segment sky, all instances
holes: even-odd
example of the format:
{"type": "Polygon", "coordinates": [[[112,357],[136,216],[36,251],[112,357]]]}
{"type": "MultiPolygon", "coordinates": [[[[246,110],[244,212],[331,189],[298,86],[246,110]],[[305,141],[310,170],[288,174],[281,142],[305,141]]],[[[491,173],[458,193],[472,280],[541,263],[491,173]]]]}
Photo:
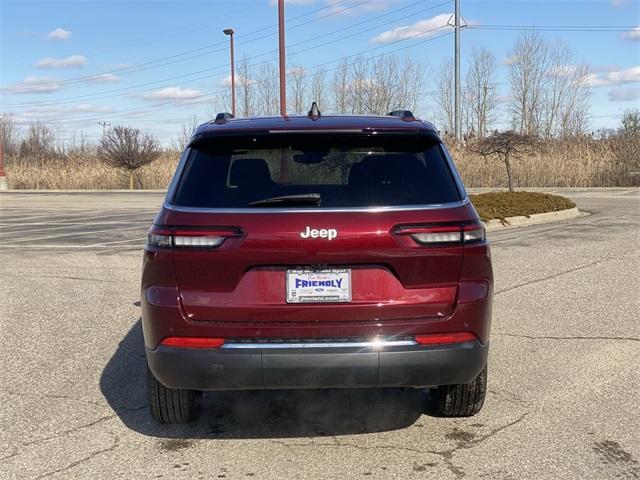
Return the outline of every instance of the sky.
{"type": "MultiPolygon", "coordinates": [[[[38,120],[51,125],[60,141],[69,140],[82,131],[91,140],[98,140],[103,129],[98,122],[129,125],[154,134],[167,146],[192,115],[206,122],[217,108],[210,99],[228,90],[229,62],[228,38],[221,31],[230,27],[235,30],[236,59],[246,56],[250,63],[277,62],[277,9],[275,0],[198,1],[50,0],[0,0],[0,112],[12,113],[21,127],[38,120]]],[[[473,47],[485,47],[496,55],[500,96],[508,96],[508,51],[525,28],[537,27],[544,39],[565,41],[574,51],[576,62],[590,64],[591,130],[616,127],[624,110],[640,107],[640,0],[497,1],[461,0],[461,12],[469,27],[461,31],[463,75],[473,47]]],[[[435,116],[433,84],[439,64],[454,54],[454,37],[445,26],[454,9],[454,0],[289,0],[285,7],[287,55],[291,61],[304,66],[308,74],[323,66],[329,77],[342,56],[373,56],[391,52],[406,55],[425,66],[427,82],[418,113],[427,120],[435,116]]],[[[501,111],[498,126],[508,126],[508,115],[501,111]]]]}

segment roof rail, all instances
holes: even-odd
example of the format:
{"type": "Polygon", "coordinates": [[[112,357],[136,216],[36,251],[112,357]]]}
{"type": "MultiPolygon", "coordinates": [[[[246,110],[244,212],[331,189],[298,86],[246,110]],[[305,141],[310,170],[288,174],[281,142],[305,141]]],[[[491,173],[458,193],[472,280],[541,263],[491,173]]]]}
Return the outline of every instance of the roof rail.
{"type": "Polygon", "coordinates": [[[408,110],[395,110],[388,113],[389,116],[393,116],[398,117],[406,121],[411,121],[415,120],[415,118],[412,112],[408,110]]]}
{"type": "Polygon", "coordinates": [[[213,123],[218,124],[224,124],[228,121],[234,118],[234,117],[231,113],[227,112],[222,112],[217,114],[213,123]]]}

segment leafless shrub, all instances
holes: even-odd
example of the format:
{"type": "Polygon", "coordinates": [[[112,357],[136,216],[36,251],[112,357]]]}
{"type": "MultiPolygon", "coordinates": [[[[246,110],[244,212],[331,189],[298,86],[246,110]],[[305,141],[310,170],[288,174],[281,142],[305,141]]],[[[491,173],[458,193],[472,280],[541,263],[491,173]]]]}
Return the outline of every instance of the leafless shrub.
{"type": "Polygon", "coordinates": [[[107,131],[106,132],[98,147],[98,159],[110,166],[121,169],[129,173],[129,188],[134,189],[134,175],[136,170],[143,166],[151,163],[160,156],[159,144],[155,138],[148,134],[142,134],[139,130],[123,126],[117,126],[107,131]]]}
{"type": "Polygon", "coordinates": [[[476,140],[471,147],[472,151],[476,152],[484,157],[496,156],[505,166],[509,191],[513,191],[512,169],[511,160],[534,154],[539,144],[537,137],[527,135],[523,135],[510,131],[501,133],[497,132],[487,137],[476,140]]]}

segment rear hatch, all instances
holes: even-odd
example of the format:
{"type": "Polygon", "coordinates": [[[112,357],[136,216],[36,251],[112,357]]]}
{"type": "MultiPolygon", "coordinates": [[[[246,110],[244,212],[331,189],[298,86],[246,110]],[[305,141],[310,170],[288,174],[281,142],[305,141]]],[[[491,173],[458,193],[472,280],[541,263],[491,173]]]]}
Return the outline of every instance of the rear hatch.
{"type": "Polygon", "coordinates": [[[473,219],[472,210],[461,202],[462,194],[439,140],[423,134],[319,133],[246,134],[205,139],[191,146],[180,167],[168,203],[156,222],[155,232],[173,237],[173,261],[183,313],[194,322],[242,322],[249,323],[300,322],[379,323],[418,318],[443,318],[454,309],[463,255],[462,239],[465,226],[473,219]]]}

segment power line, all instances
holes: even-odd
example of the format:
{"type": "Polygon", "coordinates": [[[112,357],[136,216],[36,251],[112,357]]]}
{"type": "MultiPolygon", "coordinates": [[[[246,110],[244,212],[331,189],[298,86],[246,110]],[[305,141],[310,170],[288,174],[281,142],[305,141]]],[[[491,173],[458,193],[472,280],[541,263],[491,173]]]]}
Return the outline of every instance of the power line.
{"type": "Polygon", "coordinates": [[[467,27],[476,30],[495,30],[518,31],[527,31],[531,30],[542,31],[550,31],[571,32],[575,31],[580,32],[625,32],[632,31],[637,27],[626,25],[608,25],[604,26],[584,25],[509,25],[487,24],[480,25],[470,25],[467,27]]]}
{"type": "MultiPolygon", "coordinates": [[[[189,81],[196,81],[210,78],[210,73],[228,68],[228,62],[222,64],[192,72],[136,85],[89,94],[78,95],[51,101],[33,102],[26,102],[4,106],[4,108],[47,106],[59,105],[84,101],[120,97],[120,93],[112,95],[101,95],[119,92],[127,92],[131,95],[145,92],[171,85],[163,82],[181,79],[209,71],[209,75],[189,79],[189,81]],[[134,90],[141,86],[157,85],[151,88],[139,90],[134,90]]],[[[292,55],[296,55],[348,39],[393,23],[451,3],[454,0],[448,0],[424,9],[344,36],[294,52],[292,55]]],[[[372,21],[382,17],[390,15],[425,2],[425,0],[421,0],[412,4],[368,19],[327,33],[326,37],[372,21]]],[[[447,26],[442,26],[435,29],[426,30],[386,44],[368,49],[367,52],[388,46],[401,41],[426,35],[433,31],[447,26]]],[[[246,57],[247,60],[253,60],[277,52],[277,49],[246,57]]],[[[311,38],[291,44],[289,48],[294,47],[318,40],[318,38],[311,38]]],[[[268,63],[273,59],[268,59],[251,66],[255,66],[268,63]]],[[[325,63],[334,63],[330,61],[325,63]]]]}
{"type": "MultiPolygon", "coordinates": [[[[104,71],[96,74],[74,77],[64,80],[53,82],[38,84],[38,87],[56,86],[65,85],[90,81],[98,77],[111,74],[125,75],[153,69],[190,60],[214,53],[226,51],[227,49],[225,41],[219,41],[200,47],[192,49],[168,56],[126,67],[104,71]],[[201,52],[215,46],[224,44],[225,46],[218,49],[197,54],[186,57],[182,56],[197,52],[201,52]]],[[[318,19],[329,17],[357,7],[369,2],[372,0],[363,0],[358,3],[350,5],[338,11],[334,11],[320,17],[318,19]]],[[[295,17],[290,21],[308,16],[334,6],[333,3],[325,6],[295,17]]],[[[255,42],[271,36],[275,35],[275,31],[255,38],[244,41],[241,45],[255,42]]],[[[288,30],[295,29],[318,20],[317,18],[288,27],[288,30]]],[[[273,28],[273,25],[246,33],[245,37],[273,28]]]]}
{"type": "MultiPolygon", "coordinates": [[[[102,114],[100,117],[86,118],[67,118],[53,122],[51,121],[47,123],[66,124],[80,124],[96,120],[102,118],[117,118],[121,116],[125,113],[131,114],[136,113],[146,113],[167,110],[187,105],[195,100],[200,99],[203,101],[216,99],[214,95],[202,95],[201,97],[167,102],[157,107],[151,107],[142,110],[134,109],[124,110],[113,112],[109,115],[102,114]]],[[[428,43],[453,34],[453,32],[450,31],[416,42],[410,45],[400,47],[375,55],[366,57],[370,60],[428,43]]],[[[374,49],[385,47],[388,45],[384,45],[367,50],[358,52],[351,55],[341,57],[336,59],[311,66],[309,69],[318,69],[323,67],[328,64],[344,61],[351,58],[355,58],[374,49]]],[[[389,43],[396,44],[427,33],[447,28],[445,25],[403,38],[389,43]]],[[[226,86],[217,90],[220,91],[226,90],[226,86]]],[[[432,94],[436,91],[429,91],[424,94],[432,94]]],[[[338,68],[338,66],[328,70],[329,72],[338,68]]]]}

